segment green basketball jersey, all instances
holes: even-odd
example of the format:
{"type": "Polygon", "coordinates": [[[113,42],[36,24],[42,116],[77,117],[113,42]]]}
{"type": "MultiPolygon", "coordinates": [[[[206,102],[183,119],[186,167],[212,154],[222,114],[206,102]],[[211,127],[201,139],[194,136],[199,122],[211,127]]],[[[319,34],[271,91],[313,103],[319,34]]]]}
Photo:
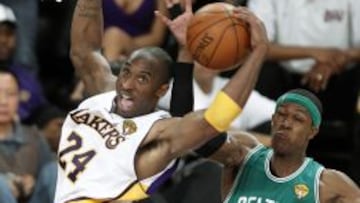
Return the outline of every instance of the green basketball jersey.
{"type": "Polygon", "coordinates": [[[248,154],[244,161],[243,165],[239,171],[233,186],[225,201],[227,203],[319,203],[319,183],[320,175],[324,167],[310,158],[306,158],[304,162],[299,169],[287,177],[279,178],[271,174],[270,167],[270,160],[274,151],[261,145],[259,145],[248,154]]]}

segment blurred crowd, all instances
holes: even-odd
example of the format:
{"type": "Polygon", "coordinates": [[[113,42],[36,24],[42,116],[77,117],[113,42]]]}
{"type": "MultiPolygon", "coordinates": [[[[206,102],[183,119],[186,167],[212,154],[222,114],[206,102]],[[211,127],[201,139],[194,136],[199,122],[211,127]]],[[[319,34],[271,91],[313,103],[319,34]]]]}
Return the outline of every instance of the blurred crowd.
{"type": "MultiPolygon", "coordinates": [[[[320,129],[320,135],[314,140],[309,148],[309,154],[326,166],[344,171],[359,183],[360,179],[360,164],[356,158],[360,153],[359,85],[360,79],[360,0],[330,0],[326,1],[308,0],[258,0],[238,1],[234,0],[225,2],[246,6],[253,11],[264,21],[271,43],[268,60],[261,72],[256,88],[252,93],[241,115],[231,126],[231,130],[249,131],[258,134],[264,143],[270,143],[270,125],[276,98],[288,90],[301,87],[313,92],[322,100],[324,107],[323,123],[320,129]]],[[[69,39],[71,18],[76,1],[34,0],[0,0],[0,202],[13,203],[17,202],[42,203],[52,202],[55,188],[57,162],[56,158],[57,146],[63,121],[68,111],[76,107],[88,94],[73,69],[69,56],[69,39]]],[[[131,52],[139,47],[148,46],[160,46],[166,49],[172,56],[176,56],[176,46],[175,41],[166,28],[154,15],[154,10],[167,11],[163,0],[103,0],[104,20],[103,53],[112,65],[112,70],[115,74],[131,52]]],[[[169,182],[147,202],[220,202],[220,165],[202,160],[192,154],[183,158],[181,167],[169,182]]],[[[195,63],[194,74],[194,109],[201,109],[207,107],[215,96],[216,92],[224,86],[232,72],[214,72],[195,63]]],[[[159,108],[169,109],[170,92],[159,102],[159,108]]],[[[216,1],[194,0],[194,11],[204,5],[216,1]]]]}

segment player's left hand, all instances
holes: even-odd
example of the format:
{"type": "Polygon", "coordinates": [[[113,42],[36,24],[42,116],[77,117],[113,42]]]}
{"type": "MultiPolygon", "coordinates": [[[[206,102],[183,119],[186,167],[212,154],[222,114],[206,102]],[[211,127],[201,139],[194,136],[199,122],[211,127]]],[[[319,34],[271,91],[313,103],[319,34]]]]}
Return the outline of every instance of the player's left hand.
{"type": "MultiPolygon", "coordinates": [[[[185,9],[183,13],[173,19],[170,19],[159,11],[155,11],[156,16],[160,18],[163,23],[166,24],[176,39],[180,46],[186,46],[186,34],[188,25],[193,16],[192,4],[192,0],[185,0],[185,9]]],[[[166,0],[166,5],[169,10],[175,6],[179,6],[179,3],[173,2],[176,0],[166,0]]]]}

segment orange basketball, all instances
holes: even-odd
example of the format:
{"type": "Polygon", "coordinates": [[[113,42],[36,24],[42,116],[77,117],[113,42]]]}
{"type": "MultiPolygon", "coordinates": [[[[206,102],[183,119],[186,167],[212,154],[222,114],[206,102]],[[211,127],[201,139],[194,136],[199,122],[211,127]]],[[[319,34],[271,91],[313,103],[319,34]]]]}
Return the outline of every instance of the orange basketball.
{"type": "Polygon", "coordinates": [[[247,54],[250,47],[250,38],[249,31],[246,24],[239,19],[232,16],[233,5],[226,3],[222,3],[214,3],[208,4],[202,7],[195,13],[193,18],[191,21],[187,30],[187,45],[192,55],[197,62],[206,67],[213,69],[227,69],[239,63],[245,56],[247,54]]]}

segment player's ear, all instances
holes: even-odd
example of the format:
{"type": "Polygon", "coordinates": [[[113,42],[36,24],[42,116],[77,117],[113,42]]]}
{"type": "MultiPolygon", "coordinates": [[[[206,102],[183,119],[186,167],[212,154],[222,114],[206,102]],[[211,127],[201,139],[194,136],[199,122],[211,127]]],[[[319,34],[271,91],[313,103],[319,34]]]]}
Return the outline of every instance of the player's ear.
{"type": "Polygon", "coordinates": [[[273,115],[272,113],[271,122],[271,128],[273,126],[274,122],[275,112],[273,115]]]}
{"type": "Polygon", "coordinates": [[[157,89],[157,93],[156,93],[159,98],[160,98],[165,95],[169,88],[169,83],[165,83],[167,84],[162,84],[158,90],[157,89]]]}
{"type": "Polygon", "coordinates": [[[318,133],[319,131],[319,127],[312,126],[310,136],[309,134],[309,139],[313,139],[318,133]]]}

